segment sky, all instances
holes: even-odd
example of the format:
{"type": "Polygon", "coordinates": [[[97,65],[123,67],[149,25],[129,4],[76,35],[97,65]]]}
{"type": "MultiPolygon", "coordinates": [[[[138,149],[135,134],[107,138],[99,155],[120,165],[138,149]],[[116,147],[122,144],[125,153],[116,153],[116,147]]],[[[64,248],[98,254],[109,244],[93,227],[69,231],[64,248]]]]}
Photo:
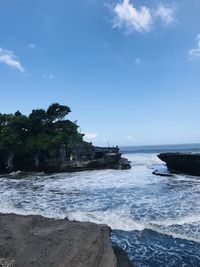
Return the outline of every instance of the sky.
{"type": "Polygon", "coordinates": [[[169,0],[64,0],[0,0],[0,113],[12,113],[18,110],[28,115],[33,108],[47,108],[51,103],[56,102],[69,106],[72,111],[68,119],[77,120],[81,132],[85,134],[85,140],[90,141],[97,145],[144,145],[190,143],[200,143],[200,18],[199,14],[200,6],[200,0],[183,0],[179,1],[169,0]]]}

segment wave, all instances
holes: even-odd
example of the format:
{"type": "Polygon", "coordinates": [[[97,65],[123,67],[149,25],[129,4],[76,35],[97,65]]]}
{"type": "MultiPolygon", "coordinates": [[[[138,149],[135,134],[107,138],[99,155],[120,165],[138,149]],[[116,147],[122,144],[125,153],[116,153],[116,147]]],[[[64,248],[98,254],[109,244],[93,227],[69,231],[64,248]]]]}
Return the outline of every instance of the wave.
{"type": "Polygon", "coordinates": [[[4,206],[0,206],[0,212],[8,214],[13,213],[21,215],[39,215],[50,218],[61,219],[67,218],[72,221],[91,222],[101,224],[106,224],[111,227],[112,230],[120,230],[128,232],[150,230],[157,233],[166,235],[175,238],[182,239],[198,243],[200,243],[200,237],[191,236],[173,231],[169,227],[175,225],[181,225],[198,222],[200,221],[200,215],[192,215],[183,217],[179,219],[168,219],[164,221],[156,221],[142,222],[138,220],[133,219],[129,211],[125,210],[118,209],[114,210],[98,211],[77,211],[65,213],[59,213],[51,212],[48,210],[44,211],[38,210],[27,210],[11,207],[4,206]]]}
{"type": "Polygon", "coordinates": [[[138,222],[133,220],[128,216],[120,210],[114,210],[116,211],[110,210],[106,210],[108,211],[98,211],[92,212],[78,211],[67,213],[67,218],[70,220],[84,221],[88,221],[96,223],[105,224],[109,225],[112,229],[115,229],[127,231],[137,230],[140,231],[144,230],[145,226],[143,225],[138,221],[138,222]]]}
{"type": "Polygon", "coordinates": [[[198,204],[200,188],[200,180],[193,177],[177,174],[170,178],[156,176],[152,175],[152,169],[166,170],[166,166],[153,154],[137,155],[130,155],[128,157],[132,162],[133,169],[127,171],[107,170],[79,173],[67,173],[47,175],[42,174],[34,176],[32,174],[25,177],[16,178],[12,179],[8,178],[0,179],[0,212],[9,213],[14,212],[18,214],[30,215],[37,214],[52,218],[63,218],[67,217],[71,220],[84,221],[89,221],[108,225],[113,229],[130,232],[135,231],[141,232],[147,229],[170,236],[191,241],[200,242],[200,216],[198,204]],[[194,213],[183,217],[178,218],[180,212],[185,214],[194,213]]]}
{"type": "Polygon", "coordinates": [[[179,220],[172,220],[160,221],[140,222],[142,221],[132,219],[130,213],[119,210],[108,210],[106,211],[98,211],[92,212],[78,211],[67,213],[67,217],[69,220],[82,221],[88,221],[101,224],[106,224],[110,226],[114,230],[120,230],[129,232],[134,231],[139,231],[150,230],[162,234],[170,236],[174,238],[182,239],[194,242],[200,243],[200,238],[186,235],[186,234],[177,233],[166,227],[177,224],[179,225],[191,223],[200,221],[200,215],[188,216],[183,218],[179,220]],[[159,227],[164,225],[166,228],[159,227]]]}
{"type": "Polygon", "coordinates": [[[156,224],[167,227],[175,225],[179,225],[190,224],[200,222],[200,214],[192,214],[190,215],[184,216],[180,218],[170,219],[166,219],[163,221],[151,221],[152,224],[156,224]]]}

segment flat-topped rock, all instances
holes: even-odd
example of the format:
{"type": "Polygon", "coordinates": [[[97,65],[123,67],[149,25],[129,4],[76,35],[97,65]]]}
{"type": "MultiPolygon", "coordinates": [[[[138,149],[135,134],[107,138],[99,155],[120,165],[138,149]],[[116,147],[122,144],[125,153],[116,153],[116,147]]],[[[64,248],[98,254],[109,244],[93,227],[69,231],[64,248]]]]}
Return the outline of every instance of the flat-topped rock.
{"type": "Polygon", "coordinates": [[[100,225],[95,223],[70,221],[66,219],[60,220],[51,219],[36,215],[32,216],[25,216],[13,214],[0,214],[0,266],[3,267],[131,267],[133,266],[125,252],[118,247],[111,248],[110,233],[111,229],[106,225],[100,225]]]}
{"type": "Polygon", "coordinates": [[[165,162],[166,162],[167,166],[170,170],[175,171],[181,172],[193,175],[200,176],[200,153],[162,153],[158,155],[158,158],[165,162]]]}
{"type": "Polygon", "coordinates": [[[13,214],[5,215],[0,214],[0,266],[7,267],[90,267],[117,267],[117,261],[110,240],[110,228],[105,225],[98,225],[93,223],[75,222],[64,220],[57,220],[41,217],[43,216],[22,216],[13,214]]]}

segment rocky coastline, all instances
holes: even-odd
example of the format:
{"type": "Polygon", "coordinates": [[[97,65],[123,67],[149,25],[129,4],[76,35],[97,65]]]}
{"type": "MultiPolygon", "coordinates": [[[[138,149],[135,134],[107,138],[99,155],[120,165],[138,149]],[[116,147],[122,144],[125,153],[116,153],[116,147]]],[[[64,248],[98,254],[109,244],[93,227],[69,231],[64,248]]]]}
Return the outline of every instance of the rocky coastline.
{"type": "Polygon", "coordinates": [[[200,176],[200,153],[181,153],[175,152],[177,153],[162,153],[158,155],[158,158],[165,162],[166,163],[169,170],[173,172],[179,172],[197,176],[200,176]]]}
{"type": "Polygon", "coordinates": [[[94,223],[84,222],[69,221],[65,219],[58,220],[47,218],[37,215],[25,216],[13,214],[0,214],[0,266],[5,267],[20,267],[24,266],[29,267],[87,267],[131,267],[132,265],[124,251],[117,247],[112,247],[110,239],[110,228],[106,225],[98,225],[94,223]]]}
{"type": "Polygon", "coordinates": [[[3,174],[21,171],[24,172],[43,172],[47,173],[64,172],[71,172],[91,170],[108,169],[112,169],[123,170],[131,168],[130,162],[125,158],[123,158],[120,152],[118,147],[99,147],[93,146],[91,143],[84,142],[74,145],[70,152],[67,150],[65,146],[61,146],[56,153],[54,152],[48,151],[48,153],[44,153],[39,155],[34,153],[25,154],[12,153],[5,156],[0,155],[0,173],[3,174]]]}
{"type": "Polygon", "coordinates": [[[72,122],[66,118],[71,111],[70,107],[58,104],[53,102],[46,110],[42,109],[33,109],[29,115],[23,115],[19,110],[13,114],[0,114],[0,173],[9,173],[18,171],[29,172],[66,172],[90,170],[103,169],[130,169],[130,164],[128,160],[122,157],[118,147],[98,147],[84,140],[84,136],[80,131],[76,121],[72,122]]]}

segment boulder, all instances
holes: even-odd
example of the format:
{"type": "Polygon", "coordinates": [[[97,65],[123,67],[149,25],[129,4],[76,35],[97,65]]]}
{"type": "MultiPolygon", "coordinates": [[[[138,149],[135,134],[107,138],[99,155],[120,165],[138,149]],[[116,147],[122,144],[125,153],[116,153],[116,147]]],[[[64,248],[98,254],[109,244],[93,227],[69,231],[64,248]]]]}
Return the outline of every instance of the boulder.
{"type": "Polygon", "coordinates": [[[0,214],[0,266],[7,267],[90,267],[117,267],[117,261],[111,245],[110,236],[110,228],[105,225],[98,225],[93,223],[81,222],[73,222],[65,220],[57,220],[41,217],[43,216],[24,216],[12,214],[0,214]]]}

